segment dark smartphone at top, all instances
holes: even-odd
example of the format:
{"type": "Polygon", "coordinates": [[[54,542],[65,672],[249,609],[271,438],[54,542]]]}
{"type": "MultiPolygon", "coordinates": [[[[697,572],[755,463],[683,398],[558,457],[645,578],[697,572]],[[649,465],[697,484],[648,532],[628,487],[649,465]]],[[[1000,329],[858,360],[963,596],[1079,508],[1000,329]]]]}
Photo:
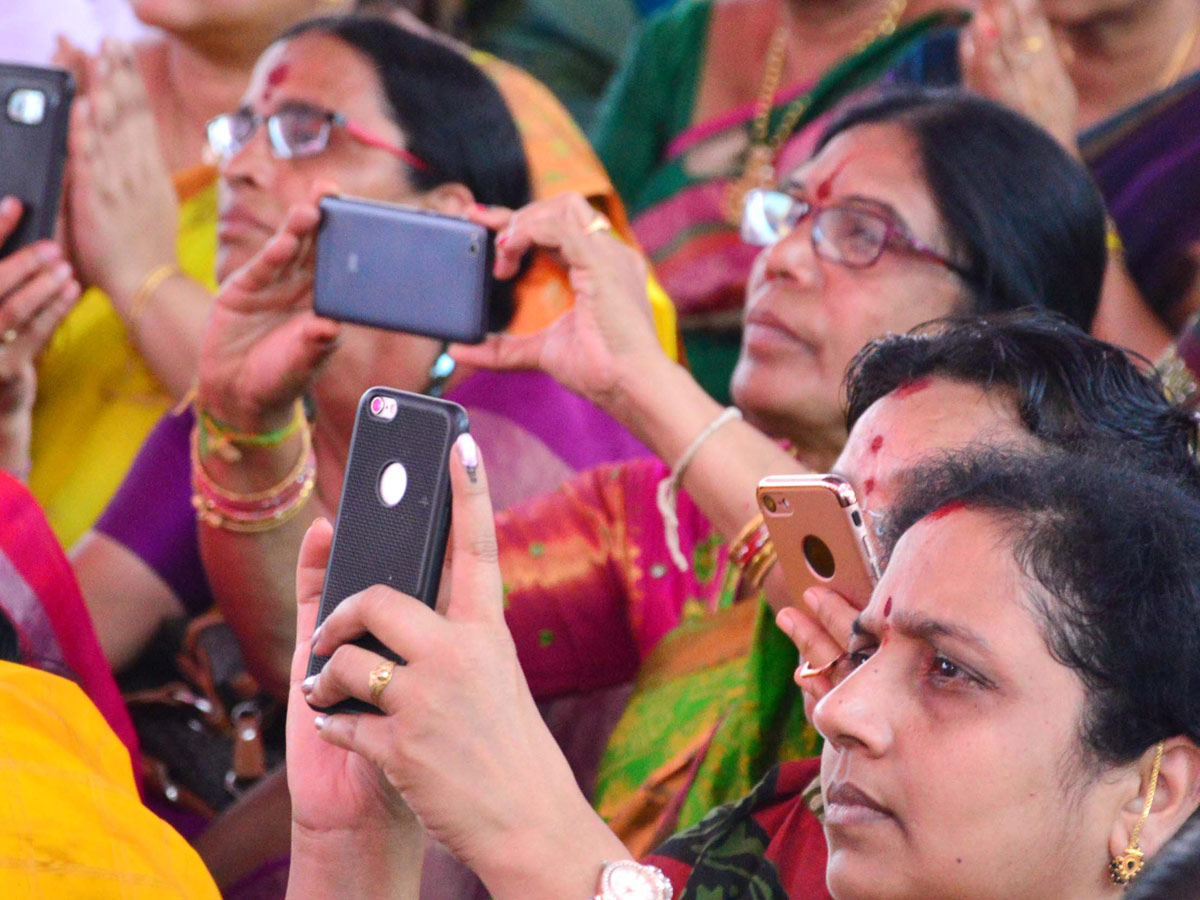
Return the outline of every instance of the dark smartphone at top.
{"type": "Polygon", "coordinates": [[[0,258],[36,241],[53,237],[58,210],[67,153],[67,129],[74,86],[71,74],[60,69],[0,63],[0,196],[16,196],[25,208],[16,230],[0,247],[0,258]]]}
{"type": "Polygon", "coordinates": [[[314,308],[320,316],[462,343],[478,343],[486,336],[491,278],[491,242],[486,228],[463,219],[403,206],[342,197],[326,197],[320,202],[321,218],[317,240],[314,308]]]}
{"type": "MultiPolygon", "coordinates": [[[[318,618],[318,625],[346,598],[376,584],[388,585],[433,607],[436,603],[450,522],[449,454],[454,441],[469,428],[465,410],[456,403],[377,386],[364,393],[358,407],[318,618]]],[[[369,636],[355,643],[399,662],[399,658],[373,637],[369,636]]],[[[354,700],[337,705],[333,712],[378,712],[374,706],[354,700]]],[[[313,654],[309,660],[308,675],[317,674],[328,660],[313,654]]]]}

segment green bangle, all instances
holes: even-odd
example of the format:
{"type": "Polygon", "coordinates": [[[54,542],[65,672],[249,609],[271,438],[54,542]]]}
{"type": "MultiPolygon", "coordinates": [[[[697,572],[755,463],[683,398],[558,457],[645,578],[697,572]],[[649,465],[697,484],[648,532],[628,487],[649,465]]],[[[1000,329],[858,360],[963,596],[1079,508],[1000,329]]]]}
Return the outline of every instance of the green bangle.
{"type": "Polygon", "coordinates": [[[297,400],[291,420],[285,425],[271,431],[259,433],[241,432],[211,416],[207,411],[197,407],[197,415],[202,427],[198,428],[201,457],[207,456],[209,452],[209,440],[210,434],[215,438],[213,450],[230,445],[246,447],[274,447],[282,444],[299,430],[306,421],[302,400],[297,400]]]}

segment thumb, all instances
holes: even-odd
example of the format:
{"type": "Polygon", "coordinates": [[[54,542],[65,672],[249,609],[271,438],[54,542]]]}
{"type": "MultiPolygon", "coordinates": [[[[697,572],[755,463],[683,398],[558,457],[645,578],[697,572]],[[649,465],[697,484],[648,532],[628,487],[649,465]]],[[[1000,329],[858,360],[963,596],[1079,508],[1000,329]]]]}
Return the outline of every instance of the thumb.
{"type": "Polygon", "coordinates": [[[451,594],[446,610],[447,619],[503,622],[503,592],[498,560],[498,551],[493,512],[486,475],[478,446],[470,434],[464,432],[455,443],[450,466],[450,475],[453,498],[452,517],[454,523],[452,538],[451,594]]]}

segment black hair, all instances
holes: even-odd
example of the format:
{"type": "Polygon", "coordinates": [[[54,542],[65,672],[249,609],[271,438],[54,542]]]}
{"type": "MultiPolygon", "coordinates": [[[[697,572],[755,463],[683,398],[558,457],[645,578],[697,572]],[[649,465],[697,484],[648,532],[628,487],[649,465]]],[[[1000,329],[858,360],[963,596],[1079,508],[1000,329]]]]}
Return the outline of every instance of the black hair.
{"type": "Polygon", "coordinates": [[[1158,376],[1142,369],[1126,352],[1090,336],[1057,315],[1029,310],[991,316],[948,318],[925,324],[906,335],[882,337],[866,345],[850,364],[846,380],[848,429],[879,399],[922,377],[937,376],[1011,394],[1023,426],[1042,442],[1061,449],[1098,453],[1121,452],[1145,468],[1200,491],[1200,469],[1196,461],[1197,427],[1195,417],[1167,399],[1158,376]]]}
{"type": "Polygon", "coordinates": [[[19,637],[15,627],[4,608],[0,608],[0,660],[8,662],[20,662],[21,658],[19,637]]]}
{"type": "Polygon", "coordinates": [[[1200,900],[1200,811],[1192,814],[1176,834],[1148,861],[1146,869],[1124,895],[1124,900],[1200,900]]]}
{"type": "Polygon", "coordinates": [[[1014,558],[1031,583],[1029,598],[1052,657],[1078,674],[1087,690],[1080,739],[1093,760],[1110,765],[1129,764],[1160,740],[1181,735],[1200,743],[1200,500],[1192,492],[1120,459],[1058,452],[1026,453],[993,450],[953,454],[910,470],[897,500],[888,513],[881,541],[887,557],[901,535],[930,513],[956,504],[984,512],[1001,522],[1014,558]]]}
{"type": "MultiPolygon", "coordinates": [[[[412,33],[381,17],[349,15],[311,19],[289,28],[277,40],[287,40],[314,32],[334,37],[365,56],[377,74],[392,118],[405,134],[407,149],[429,165],[429,172],[408,166],[408,179],[418,190],[429,190],[445,183],[458,182],[469,188],[478,203],[516,209],[529,202],[531,195],[529,171],[520,134],[505,101],[491,80],[469,60],[440,42],[412,33]]],[[[516,310],[512,282],[494,282],[491,293],[489,329],[497,332],[507,326],[516,310]]]]}
{"type": "Polygon", "coordinates": [[[817,146],[817,153],[837,135],[861,125],[888,124],[900,126],[914,141],[924,176],[950,240],[953,257],[962,268],[975,313],[1035,306],[1046,307],[1063,313],[1086,329],[1094,319],[1107,260],[1104,203],[1088,172],[1039,126],[1004,106],[961,90],[896,87],[873,99],[848,108],[826,129],[817,146]]]}

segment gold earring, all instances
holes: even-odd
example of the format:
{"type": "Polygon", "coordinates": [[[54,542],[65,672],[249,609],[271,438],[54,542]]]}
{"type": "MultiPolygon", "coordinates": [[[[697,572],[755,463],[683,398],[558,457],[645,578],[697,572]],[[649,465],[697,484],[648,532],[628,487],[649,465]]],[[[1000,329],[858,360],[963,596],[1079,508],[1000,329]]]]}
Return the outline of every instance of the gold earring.
{"type": "Polygon", "coordinates": [[[1110,863],[1110,876],[1116,884],[1126,885],[1135,879],[1140,873],[1144,864],[1144,854],[1139,845],[1140,833],[1151,810],[1159,776],[1164,747],[1164,743],[1160,741],[1157,746],[1149,787],[1142,813],[1132,833],[1129,846],[1123,854],[1112,859],[1110,863]]]}

